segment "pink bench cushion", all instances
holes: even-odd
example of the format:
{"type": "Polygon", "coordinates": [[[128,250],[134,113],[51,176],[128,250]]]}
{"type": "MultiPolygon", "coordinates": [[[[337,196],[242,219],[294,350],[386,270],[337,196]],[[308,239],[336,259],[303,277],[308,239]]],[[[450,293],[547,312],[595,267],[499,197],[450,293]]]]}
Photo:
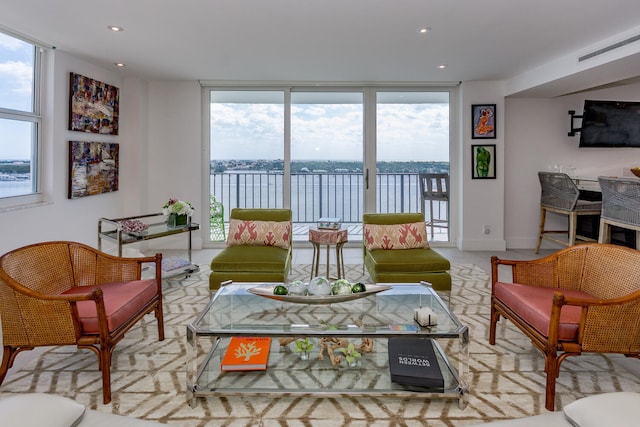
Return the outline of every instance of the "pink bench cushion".
{"type": "MultiPolygon", "coordinates": [[[[109,331],[113,331],[129,319],[152,299],[157,294],[157,285],[155,279],[148,279],[122,283],[109,283],[100,285],[76,287],[64,292],[66,294],[74,294],[87,292],[91,292],[98,287],[102,288],[103,292],[108,325],[109,331]]],[[[98,321],[96,307],[94,301],[79,301],[77,305],[81,324],[85,333],[98,333],[98,321]]]]}
{"type": "MultiPolygon", "coordinates": [[[[553,301],[553,295],[557,288],[548,288],[531,286],[519,284],[496,282],[494,289],[496,298],[501,301],[541,334],[548,337],[550,320],[553,301]]],[[[566,341],[576,341],[581,313],[581,307],[573,306],[565,306],[561,309],[559,332],[559,340],[566,341]]],[[[582,291],[562,289],[565,296],[595,300],[592,296],[582,291]]]]}

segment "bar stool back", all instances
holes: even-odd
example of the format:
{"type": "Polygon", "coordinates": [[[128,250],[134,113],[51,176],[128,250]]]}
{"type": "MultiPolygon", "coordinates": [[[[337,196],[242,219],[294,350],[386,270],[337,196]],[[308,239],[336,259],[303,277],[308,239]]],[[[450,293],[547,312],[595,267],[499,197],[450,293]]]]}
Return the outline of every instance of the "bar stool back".
{"type": "Polygon", "coordinates": [[[580,192],[573,180],[566,173],[538,172],[541,189],[540,218],[538,237],[535,252],[538,253],[543,238],[567,246],[573,246],[577,240],[590,241],[596,240],[585,236],[577,235],[577,216],[582,215],[600,215],[603,202],[583,200],[579,198],[580,192]],[[568,230],[551,230],[545,228],[546,216],[547,212],[568,216],[569,221],[568,230]],[[553,234],[567,234],[568,240],[556,238],[553,234]]]}
{"type": "Polygon", "coordinates": [[[636,231],[636,249],[640,249],[640,179],[632,178],[620,178],[606,177],[600,176],[598,179],[602,192],[603,199],[602,204],[602,210],[600,220],[599,243],[609,243],[611,240],[611,226],[632,230],[636,231]]]}

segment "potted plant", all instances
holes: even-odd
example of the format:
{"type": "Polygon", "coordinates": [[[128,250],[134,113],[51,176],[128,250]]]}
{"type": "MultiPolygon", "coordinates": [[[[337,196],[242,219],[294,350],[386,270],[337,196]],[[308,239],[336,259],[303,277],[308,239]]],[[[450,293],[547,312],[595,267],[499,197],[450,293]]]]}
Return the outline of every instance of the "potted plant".
{"type": "Polygon", "coordinates": [[[296,349],[295,347],[295,352],[300,354],[300,358],[303,360],[308,360],[310,352],[314,345],[307,336],[306,338],[302,339],[298,339],[295,343],[296,349]]]}
{"type": "Polygon", "coordinates": [[[349,343],[347,347],[343,347],[336,349],[344,355],[348,366],[351,367],[357,367],[357,359],[363,355],[357,351],[353,343],[349,343]]]}
{"type": "Polygon", "coordinates": [[[170,198],[165,204],[162,209],[163,215],[168,215],[167,224],[169,227],[176,228],[184,227],[190,222],[189,219],[193,213],[194,209],[190,202],[183,201],[172,198],[170,198]]]}

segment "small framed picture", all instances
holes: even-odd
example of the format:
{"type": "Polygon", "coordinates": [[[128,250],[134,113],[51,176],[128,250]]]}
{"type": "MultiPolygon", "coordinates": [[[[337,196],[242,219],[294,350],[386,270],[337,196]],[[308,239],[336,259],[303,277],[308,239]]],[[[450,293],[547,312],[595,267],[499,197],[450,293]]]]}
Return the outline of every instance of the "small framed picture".
{"type": "Polygon", "coordinates": [[[496,120],[495,116],[496,110],[496,104],[474,104],[472,107],[472,139],[496,139],[496,120]]]}
{"type": "Polygon", "coordinates": [[[496,179],[496,147],[495,143],[490,145],[471,145],[472,151],[472,179],[496,179]]]}

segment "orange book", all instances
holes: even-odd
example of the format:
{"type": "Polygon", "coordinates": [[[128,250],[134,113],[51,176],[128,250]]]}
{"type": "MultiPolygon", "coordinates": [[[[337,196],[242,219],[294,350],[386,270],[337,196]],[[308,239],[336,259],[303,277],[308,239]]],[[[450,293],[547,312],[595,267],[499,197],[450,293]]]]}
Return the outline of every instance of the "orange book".
{"type": "Polygon", "coordinates": [[[221,371],[227,371],[266,370],[271,343],[271,337],[232,337],[222,360],[221,365],[221,371]]]}

